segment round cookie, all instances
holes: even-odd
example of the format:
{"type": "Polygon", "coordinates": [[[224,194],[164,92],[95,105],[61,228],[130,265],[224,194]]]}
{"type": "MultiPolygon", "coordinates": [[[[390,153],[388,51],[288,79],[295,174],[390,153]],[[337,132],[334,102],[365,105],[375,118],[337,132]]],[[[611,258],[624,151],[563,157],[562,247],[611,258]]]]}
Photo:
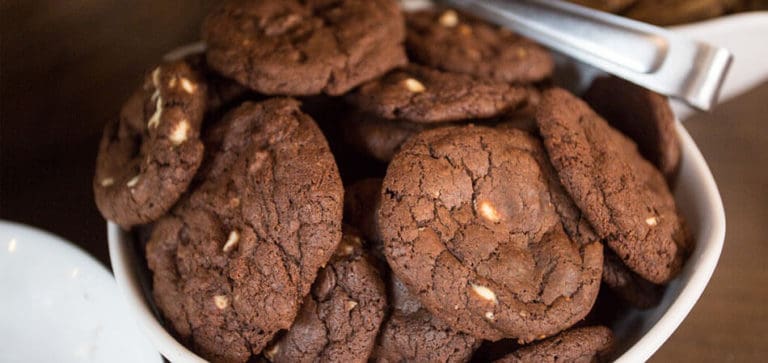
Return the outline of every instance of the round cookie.
{"type": "Polygon", "coordinates": [[[406,15],[407,32],[406,45],[410,56],[418,63],[444,70],[512,83],[528,83],[541,81],[551,76],[554,68],[554,63],[549,52],[533,42],[507,30],[455,11],[451,9],[441,11],[429,10],[410,13],[406,15]]]}
{"type": "Polygon", "coordinates": [[[504,82],[487,79],[476,79],[465,74],[444,72],[417,65],[411,65],[404,68],[395,70],[380,78],[364,84],[346,98],[360,110],[380,118],[418,123],[435,123],[493,117],[516,110],[523,109],[527,106],[530,94],[535,92],[528,87],[512,86],[504,82]]]}
{"type": "Polygon", "coordinates": [[[351,112],[342,119],[343,137],[346,142],[359,151],[371,156],[380,161],[389,162],[400,147],[409,138],[423,130],[430,128],[428,124],[422,124],[393,120],[385,120],[372,115],[366,114],[359,112],[351,112]]]}
{"type": "Polygon", "coordinates": [[[221,122],[225,127],[219,148],[210,160],[214,164],[204,181],[167,215],[157,222],[146,249],[147,264],[153,273],[153,294],[157,306],[178,337],[204,358],[216,361],[247,361],[251,355],[259,354],[277,332],[290,327],[321,266],[329,261],[341,238],[343,190],[334,159],[322,134],[312,119],[300,112],[298,101],[288,99],[275,99],[259,103],[245,103],[228,114],[221,122]]]}
{"type": "Polygon", "coordinates": [[[615,294],[636,308],[645,309],[656,306],[660,302],[663,292],[663,286],[653,284],[639,276],[624,265],[620,258],[608,249],[604,249],[604,263],[602,280],[615,294]]]}
{"type": "Polygon", "coordinates": [[[520,349],[494,362],[498,363],[550,362],[595,362],[609,351],[613,342],[613,336],[609,328],[601,326],[575,328],[561,333],[556,336],[520,349]]]}
{"type": "Polygon", "coordinates": [[[423,132],[409,140],[391,162],[383,183],[378,223],[384,243],[386,257],[394,273],[430,312],[453,328],[481,339],[496,340],[507,337],[527,342],[554,334],[574,324],[589,312],[598,292],[602,270],[602,247],[599,242],[579,243],[570,239],[563,230],[560,216],[555,205],[561,197],[549,185],[551,178],[537,161],[544,156],[535,154],[537,140],[521,130],[466,126],[441,128],[423,132]]]}
{"type": "Polygon", "coordinates": [[[208,47],[207,56],[210,65],[222,74],[264,94],[310,95],[322,93],[339,95],[406,62],[405,52],[402,44],[404,37],[404,20],[395,0],[374,0],[366,1],[348,0],[332,1],[266,0],[230,0],[221,4],[208,15],[203,25],[202,36],[208,47]]]}
{"type": "Polygon", "coordinates": [[[661,171],[667,180],[671,184],[675,177],[679,168],[681,154],[680,143],[675,126],[675,117],[666,97],[616,77],[602,77],[594,80],[584,96],[584,100],[599,114],[614,127],[630,138],[636,143],[641,154],[661,171]]]}
{"type": "Polygon", "coordinates": [[[386,291],[377,269],[364,251],[361,238],[345,228],[342,240],[333,258],[319,273],[310,295],[306,298],[297,318],[287,333],[264,352],[272,362],[367,362],[373,348],[386,308],[386,291]]]}
{"type": "Polygon", "coordinates": [[[344,211],[344,219],[346,223],[358,229],[362,234],[364,238],[372,242],[379,243],[381,239],[378,229],[376,218],[380,203],[380,198],[382,182],[382,178],[367,178],[355,182],[345,188],[344,211]]]}
{"type": "Polygon", "coordinates": [[[372,356],[372,361],[384,363],[415,362],[467,362],[480,344],[480,340],[468,335],[454,330],[424,309],[415,297],[410,294],[402,283],[394,275],[390,280],[390,288],[392,311],[390,316],[382,326],[376,347],[372,356]]]}
{"type": "Polygon", "coordinates": [[[167,212],[187,188],[203,158],[203,145],[199,138],[199,131],[206,108],[206,86],[204,78],[199,72],[183,60],[161,64],[146,76],[143,86],[133,94],[121,110],[119,118],[107,123],[99,146],[93,183],[95,202],[102,216],[126,229],[136,225],[152,222],[167,212]]]}
{"type": "Polygon", "coordinates": [[[563,185],[599,235],[630,269],[651,282],[659,284],[667,282],[677,274],[681,267],[689,244],[682,220],[677,212],[674,200],[659,172],[640,156],[632,142],[611,127],[583,102],[563,89],[551,89],[544,93],[537,115],[537,120],[547,151],[563,185]]]}
{"type": "Polygon", "coordinates": [[[716,17],[722,15],[726,10],[724,2],[720,0],[638,0],[636,4],[626,10],[622,15],[636,20],[661,26],[675,25],[703,20],[716,17]]]}

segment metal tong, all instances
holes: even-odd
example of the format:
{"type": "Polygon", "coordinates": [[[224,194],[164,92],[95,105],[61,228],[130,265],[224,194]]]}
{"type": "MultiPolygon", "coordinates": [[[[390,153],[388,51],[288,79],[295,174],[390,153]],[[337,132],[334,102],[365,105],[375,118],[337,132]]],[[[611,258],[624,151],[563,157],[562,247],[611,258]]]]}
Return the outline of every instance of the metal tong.
{"type": "Polygon", "coordinates": [[[544,45],[585,63],[662,94],[677,98],[698,109],[709,110],[716,102],[719,92],[732,60],[732,55],[728,50],[692,40],[655,26],[561,1],[543,0],[439,0],[442,4],[464,11],[515,31],[544,45]]]}

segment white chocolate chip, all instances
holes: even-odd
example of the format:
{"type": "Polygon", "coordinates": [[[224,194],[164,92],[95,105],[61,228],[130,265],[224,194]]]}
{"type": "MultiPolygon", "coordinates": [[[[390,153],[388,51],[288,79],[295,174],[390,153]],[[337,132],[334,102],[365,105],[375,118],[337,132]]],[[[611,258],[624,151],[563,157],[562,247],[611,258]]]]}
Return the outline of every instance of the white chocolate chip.
{"type": "Polygon", "coordinates": [[[169,81],[168,85],[170,89],[171,88],[175,88],[177,83],[177,79],[176,77],[172,77],[169,81]]]}
{"type": "Polygon", "coordinates": [[[103,187],[105,187],[110,186],[114,184],[114,179],[110,177],[106,177],[108,178],[104,178],[100,181],[100,185],[103,187]]]}
{"type": "Polygon", "coordinates": [[[443,13],[439,18],[439,22],[442,26],[447,27],[454,27],[459,24],[457,23],[459,22],[458,15],[455,10],[450,9],[443,12],[443,13]]]}
{"type": "Polygon", "coordinates": [[[152,81],[153,84],[156,89],[160,87],[160,67],[158,67],[154,69],[151,75],[152,81]]]}
{"type": "Polygon", "coordinates": [[[279,353],[280,349],[279,344],[272,345],[274,346],[269,347],[263,351],[263,354],[268,360],[273,361],[276,355],[279,353]]]}
{"type": "Polygon", "coordinates": [[[471,35],[473,32],[471,27],[467,25],[463,24],[460,26],[459,27],[459,31],[461,35],[467,36],[471,35]]]}
{"type": "Polygon", "coordinates": [[[417,80],[413,78],[408,78],[403,81],[406,88],[407,89],[411,92],[416,93],[421,93],[425,91],[426,89],[424,85],[420,82],[417,80]]]}
{"type": "Polygon", "coordinates": [[[222,310],[226,309],[229,305],[229,300],[227,296],[221,295],[217,295],[213,297],[213,298],[215,306],[219,309],[222,310]]]}
{"type": "Polygon", "coordinates": [[[169,138],[173,145],[177,146],[186,141],[188,132],[190,127],[189,128],[189,124],[186,120],[182,120],[177,123],[170,135],[169,138]]]}
{"type": "Polygon", "coordinates": [[[489,311],[485,313],[485,318],[487,318],[489,320],[494,320],[495,318],[495,317],[494,313],[489,311]]]}
{"type": "Polygon", "coordinates": [[[657,217],[656,216],[652,216],[645,219],[645,223],[649,226],[655,226],[657,225],[659,221],[657,217]]]}
{"type": "Polygon", "coordinates": [[[230,205],[230,207],[235,208],[239,207],[240,203],[240,199],[236,197],[232,198],[231,198],[229,203],[230,205]]]}
{"type": "MultiPolygon", "coordinates": [[[[154,114],[152,115],[147,124],[149,128],[155,128],[160,125],[160,120],[163,109],[163,101],[160,95],[158,90],[155,94],[157,95],[156,104],[156,109],[154,114]]],[[[155,97],[153,93],[153,98],[155,97]]]]}
{"type": "Polygon", "coordinates": [[[184,89],[187,93],[192,94],[195,92],[197,87],[191,81],[186,78],[181,77],[183,78],[180,78],[180,82],[182,89],[184,89]]]}
{"type": "Polygon", "coordinates": [[[525,311],[520,311],[519,314],[521,317],[526,318],[528,315],[529,314],[525,311]]]}
{"type": "Polygon", "coordinates": [[[126,183],[126,186],[130,188],[134,187],[138,182],[141,176],[137,175],[132,178],[126,183]]]}
{"type": "Polygon", "coordinates": [[[347,256],[351,255],[354,251],[354,246],[353,246],[350,244],[346,243],[342,243],[341,250],[341,255],[346,256],[347,256]]]}
{"type": "Polygon", "coordinates": [[[356,301],[352,300],[348,301],[345,304],[346,309],[349,311],[353,310],[358,304],[356,301]]]}
{"type": "Polygon", "coordinates": [[[493,302],[495,304],[499,304],[495,293],[490,289],[482,285],[470,284],[471,287],[474,293],[478,295],[481,298],[487,301],[493,302]]]}
{"type": "Polygon", "coordinates": [[[479,205],[478,209],[481,216],[486,219],[494,223],[498,222],[500,219],[499,213],[491,203],[487,201],[482,201],[479,205]]]}
{"type": "Polygon", "coordinates": [[[228,252],[235,248],[239,242],[240,236],[238,232],[239,231],[234,230],[230,232],[230,233],[227,240],[224,245],[222,249],[223,252],[228,252]]]}

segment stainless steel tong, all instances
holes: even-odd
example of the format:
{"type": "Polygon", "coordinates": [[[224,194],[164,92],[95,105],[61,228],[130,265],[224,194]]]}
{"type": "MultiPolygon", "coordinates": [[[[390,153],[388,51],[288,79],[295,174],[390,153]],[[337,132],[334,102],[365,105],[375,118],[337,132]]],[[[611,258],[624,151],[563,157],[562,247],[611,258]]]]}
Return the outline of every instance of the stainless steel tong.
{"type": "Polygon", "coordinates": [[[560,1],[546,0],[439,0],[442,4],[467,12],[513,30],[542,44],[578,60],[652,90],[681,100],[698,109],[709,110],[715,103],[733,56],[728,50],[688,39],[659,27],[560,1]]]}

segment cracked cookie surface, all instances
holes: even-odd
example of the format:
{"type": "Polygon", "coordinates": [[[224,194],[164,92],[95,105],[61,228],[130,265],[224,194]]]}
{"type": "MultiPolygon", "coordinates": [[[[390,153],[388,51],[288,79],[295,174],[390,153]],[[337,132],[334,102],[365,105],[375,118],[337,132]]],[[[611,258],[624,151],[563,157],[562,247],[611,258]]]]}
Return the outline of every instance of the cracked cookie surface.
{"type": "Polygon", "coordinates": [[[328,262],[341,238],[343,191],[338,171],[325,139],[313,120],[299,110],[299,102],[289,99],[274,99],[259,103],[245,103],[231,112],[221,121],[224,125],[219,145],[212,158],[214,167],[207,173],[207,178],[166,216],[157,222],[146,248],[148,264],[153,273],[153,293],[156,304],[179,338],[206,359],[217,361],[246,361],[253,355],[259,354],[277,332],[290,327],[321,266],[328,262]]]}
{"type": "Polygon", "coordinates": [[[207,88],[204,78],[200,72],[185,61],[175,61],[161,64],[147,75],[142,87],[133,94],[123,107],[118,118],[107,123],[99,147],[93,184],[96,205],[103,216],[125,228],[154,221],[168,211],[187,188],[203,158],[203,145],[199,138],[200,128],[206,108],[207,88]]]}
{"type": "Polygon", "coordinates": [[[450,9],[440,11],[428,10],[406,14],[407,33],[406,44],[409,54],[415,62],[447,71],[469,74],[477,77],[490,78],[505,82],[522,84],[541,81],[551,76],[554,66],[550,53],[544,48],[525,38],[506,30],[450,9]]]}
{"type": "Polygon", "coordinates": [[[218,6],[205,20],[202,33],[208,47],[207,55],[210,65],[220,72],[259,92],[266,94],[308,95],[323,93],[339,96],[352,88],[406,62],[405,52],[402,44],[404,37],[404,21],[397,2],[393,0],[316,0],[310,1],[288,0],[230,0],[218,6]]]}
{"type": "Polygon", "coordinates": [[[659,284],[666,283],[679,272],[690,244],[688,235],[682,219],[677,212],[674,199],[667,186],[661,173],[657,170],[639,154],[633,142],[612,128],[584,102],[562,89],[552,89],[544,93],[536,119],[548,153],[563,185],[594,228],[597,233],[628,267],[650,282],[659,284]]]}
{"type": "Polygon", "coordinates": [[[363,248],[363,243],[358,233],[351,229],[345,228],[342,240],[333,258],[319,273],[311,292],[306,298],[297,318],[287,333],[268,349],[272,354],[272,362],[367,362],[372,351],[380,325],[384,317],[387,301],[385,288],[378,271],[363,248]]]}
{"type": "Polygon", "coordinates": [[[390,72],[382,77],[364,84],[346,98],[362,111],[387,120],[397,120],[418,123],[437,123],[472,119],[496,117],[502,114],[525,108],[532,93],[537,92],[530,87],[512,86],[505,82],[488,79],[476,79],[465,74],[445,72],[416,65],[412,65],[390,72]]]}
{"type": "Polygon", "coordinates": [[[384,180],[378,222],[386,257],[395,274],[431,313],[455,329],[482,339],[514,338],[526,342],[552,335],[576,323],[588,313],[598,292],[602,267],[602,247],[599,242],[580,243],[571,240],[564,231],[557,205],[562,197],[550,185],[551,179],[539,162],[542,158],[537,140],[521,130],[466,126],[442,128],[423,132],[409,140],[391,162],[384,180]]]}

